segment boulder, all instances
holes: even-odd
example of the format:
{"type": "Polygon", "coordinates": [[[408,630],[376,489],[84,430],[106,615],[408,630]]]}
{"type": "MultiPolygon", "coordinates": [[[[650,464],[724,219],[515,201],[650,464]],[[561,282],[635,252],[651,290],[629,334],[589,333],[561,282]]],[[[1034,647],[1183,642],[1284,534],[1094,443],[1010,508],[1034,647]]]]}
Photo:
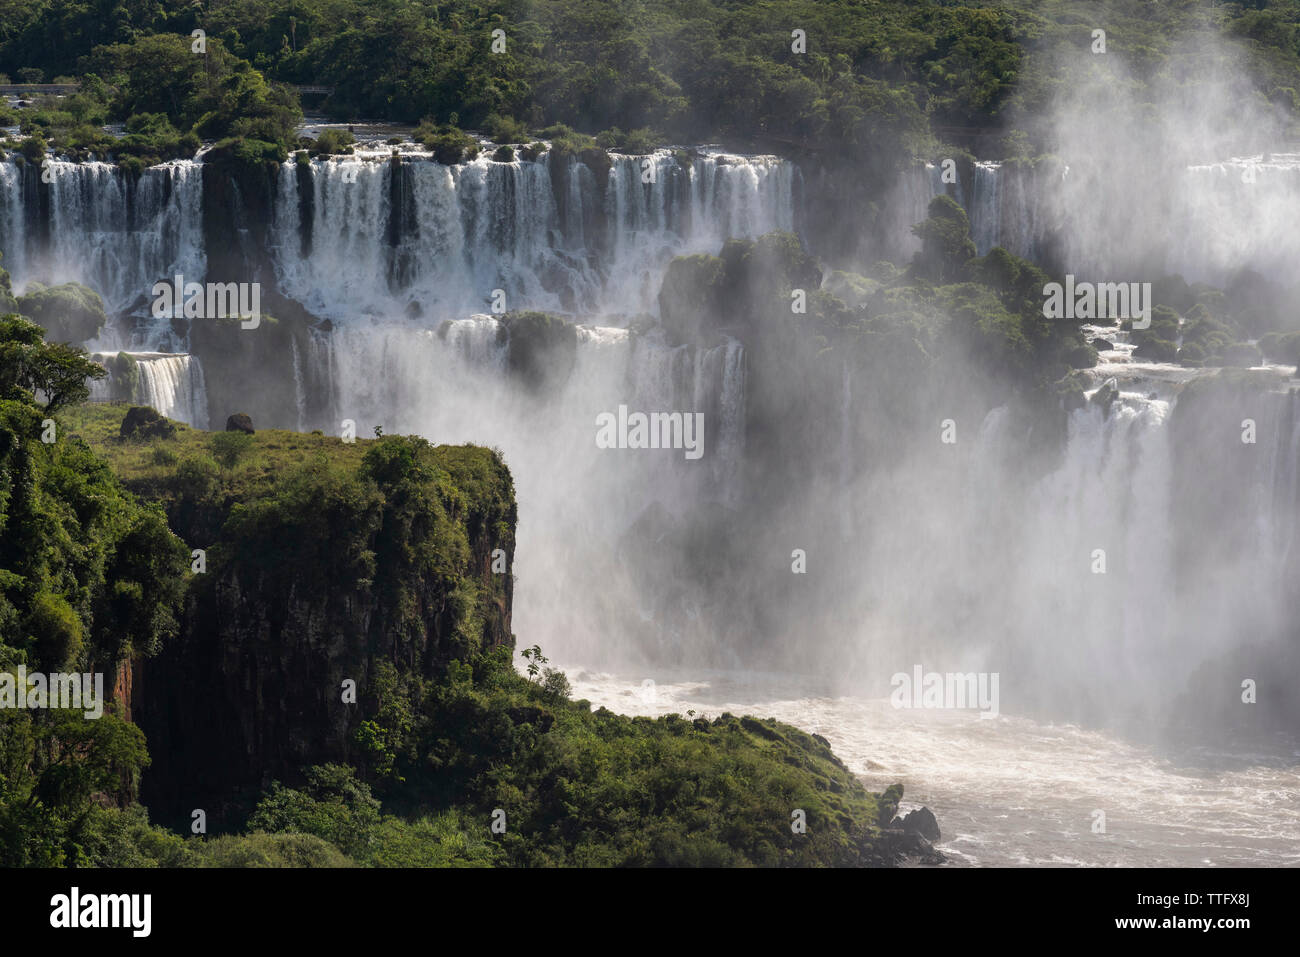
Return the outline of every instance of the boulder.
{"type": "Polygon", "coordinates": [[[119,431],[121,437],[138,439],[157,438],[167,438],[175,434],[175,425],[150,406],[129,408],[121,424],[119,431]]]}
{"type": "Polygon", "coordinates": [[[927,807],[921,807],[902,817],[895,817],[890,827],[900,828],[906,833],[919,835],[931,843],[940,840],[940,830],[934,815],[927,807]]]}
{"type": "Polygon", "coordinates": [[[244,413],[236,413],[229,416],[226,424],[225,431],[230,432],[242,432],[248,434],[254,434],[255,430],[250,416],[244,413]]]}
{"type": "Polygon", "coordinates": [[[1109,416],[1111,406],[1119,399],[1119,387],[1113,378],[1104,383],[1091,397],[1091,402],[1102,407],[1106,416],[1109,416]]]}

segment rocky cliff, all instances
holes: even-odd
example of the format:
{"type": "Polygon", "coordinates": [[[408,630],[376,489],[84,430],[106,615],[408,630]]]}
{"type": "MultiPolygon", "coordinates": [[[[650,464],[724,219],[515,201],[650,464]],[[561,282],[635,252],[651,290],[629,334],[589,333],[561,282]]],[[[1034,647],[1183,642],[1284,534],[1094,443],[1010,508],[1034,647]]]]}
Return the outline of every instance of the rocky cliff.
{"type": "Polygon", "coordinates": [[[197,432],[180,425],[173,438],[144,443],[110,438],[126,407],[101,405],[78,426],[111,459],[129,489],[164,506],[170,526],[195,552],[180,634],[154,658],[136,662],[132,676],[131,717],[146,732],[154,759],[142,785],[142,797],[159,821],[187,822],[193,809],[205,809],[210,826],[237,822],[248,803],[272,780],[297,781],[304,766],[356,759],[356,730],[378,704],[368,689],[376,667],[390,662],[401,671],[436,677],[450,662],[514,640],[510,629],[515,512],[512,478],[497,453],[476,447],[433,447],[422,440],[394,437],[350,443],[319,435],[259,431],[254,435],[197,432]]]}

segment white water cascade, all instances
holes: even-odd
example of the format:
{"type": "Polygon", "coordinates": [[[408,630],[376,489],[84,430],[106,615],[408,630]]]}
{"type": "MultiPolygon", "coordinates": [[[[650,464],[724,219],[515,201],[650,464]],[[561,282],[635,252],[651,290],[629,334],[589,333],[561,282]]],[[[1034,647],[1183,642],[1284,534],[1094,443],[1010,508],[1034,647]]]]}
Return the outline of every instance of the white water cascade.
{"type": "MultiPolygon", "coordinates": [[[[197,357],[186,354],[167,354],[148,352],[123,352],[132,362],[138,374],[128,400],[136,404],[150,406],[163,415],[202,430],[209,426],[205,383],[201,364],[197,357]]],[[[91,381],[91,401],[106,401],[117,397],[118,388],[111,378],[91,381]]],[[[92,353],[93,360],[111,366],[111,360],[118,354],[92,353]]]]}
{"type": "Polygon", "coordinates": [[[1293,226],[1300,215],[1300,153],[1274,153],[1239,157],[1162,172],[1150,183],[1121,182],[1119,189],[1101,173],[1080,168],[1061,169],[1052,164],[1030,166],[981,161],[972,166],[970,188],[941,182],[939,167],[931,165],[923,171],[934,196],[947,192],[966,210],[979,256],[998,246],[1030,260],[1040,260],[1047,240],[1054,232],[1061,251],[1074,272],[1128,280],[1137,263],[1148,262],[1152,280],[1166,274],[1181,274],[1187,281],[1224,285],[1244,268],[1288,282],[1300,255],[1300,235],[1293,226]]]}
{"type": "Polygon", "coordinates": [[[202,240],[202,167],[198,161],[176,161],[147,169],[136,180],[111,163],[48,161],[44,171],[32,165],[21,170],[12,159],[0,163],[0,247],[17,291],[32,279],[53,283],[77,281],[99,292],[110,315],[148,297],[154,281],[180,273],[198,280],[206,269],[202,240]],[[45,171],[49,176],[48,246],[35,249],[38,224],[33,206],[35,181],[45,171]]]}
{"type": "Polygon", "coordinates": [[[470,163],[448,167],[433,161],[427,154],[407,150],[396,167],[387,153],[316,161],[306,173],[311,196],[302,195],[304,177],[295,163],[285,163],[279,175],[273,238],[276,273],[285,292],[320,315],[336,318],[355,316],[453,318],[487,310],[497,289],[504,291],[506,310],[537,309],[587,315],[657,313],[656,297],[663,270],[672,256],[697,252],[716,253],[724,239],[752,237],[776,229],[793,229],[794,166],[774,158],[702,153],[683,166],[666,150],[649,157],[614,156],[603,195],[588,167],[576,162],[567,169],[568,183],[556,194],[547,153],[535,161],[494,162],[485,154],[470,163]]]}

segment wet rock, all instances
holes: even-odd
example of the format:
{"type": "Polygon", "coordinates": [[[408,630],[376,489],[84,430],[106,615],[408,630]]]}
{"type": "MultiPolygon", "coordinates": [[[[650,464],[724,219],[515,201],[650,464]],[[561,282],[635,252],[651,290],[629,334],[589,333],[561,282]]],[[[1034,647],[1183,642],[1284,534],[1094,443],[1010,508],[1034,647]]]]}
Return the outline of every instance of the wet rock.
{"type": "Polygon", "coordinates": [[[937,842],[941,836],[940,830],[933,812],[924,806],[901,817],[896,817],[890,826],[900,828],[906,832],[918,834],[929,842],[937,842]]]}
{"type": "Polygon", "coordinates": [[[226,424],[225,431],[230,432],[242,432],[248,434],[254,434],[255,430],[250,416],[245,413],[235,413],[228,417],[226,424]]]}
{"type": "Polygon", "coordinates": [[[1108,417],[1112,404],[1119,398],[1119,390],[1114,380],[1109,380],[1095,392],[1091,398],[1092,403],[1101,407],[1108,417]]]}

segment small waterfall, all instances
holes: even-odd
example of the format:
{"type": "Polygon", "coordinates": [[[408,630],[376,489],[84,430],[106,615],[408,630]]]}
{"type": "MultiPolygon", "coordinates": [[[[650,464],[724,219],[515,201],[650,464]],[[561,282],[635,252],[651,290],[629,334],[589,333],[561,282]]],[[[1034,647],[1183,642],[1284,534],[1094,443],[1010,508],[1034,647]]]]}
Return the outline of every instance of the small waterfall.
{"type": "Polygon", "coordinates": [[[293,376],[294,375],[296,415],[296,431],[305,431],[307,397],[302,365],[302,360],[297,339],[293,337],[291,341],[293,376]]]}
{"type": "Polygon", "coordinates": [[[201,365],[196,357],[188,355],[166,355],[144,354],[136,356],[140,373],[139,388],[139,401],[154,408],[163,415],[202,429],[208,428],[208,414],[206,404],[206,391],[201,365]]]}
{"type": "Polygon", "coordinates": [[[205,381],[201,364],[197,357],[186,354],[165,354],[150,352],[123,352],[93,353],[90,357],[110,370],[109,376],[90,382],[90,401],[97,402],[125,399],[135,404],[150,406],[164,416],[186,423],[197,429],[207,429],[209,425],[205,381]]]}
{"type": "Polygon", "coordinates": [[[979,255],[986,255],[990,249],[1002,244],[1002,223],[1000,163],[977,162],[972,169],[971,201],[967,209],[971,227],[971,233],[979,255]]]}
{"type": "Polygon", "coordinates": [[[1300,259],[1300,238],[1295,227],[1300,211],[1300,153],[1239,157],[1224,162],[1188,167],[1183,176],[1180,202],[1172,207],[1172,222],[1162,234],[1168,239],[1168,270],[1181,273],[1188,282],[1202,281],[1222,286],[1240,269],[1251,269],[1278,281],[1289,282],[1300,259]]]}
{"type": "Polygon", "coordinates": [[[13,278],[27,276],[27,208],[24,184],[24,170],[11,160],[0,162],[0,251],[3,255],[0,266],[8,270],[13,278]]]}
{"type": "Polygon", "coordinates": [[[1300,395],[1278,391],[1267,396],[1271,401],[1261,411],[1257,425],[1265,452],[1259,459],[1255,476],[1248,476],[1249,484],[1245,487],[1253,494],[1256,535],[1261,560],[1259,574],[1272,588],[1286,590],[1292,588],[1297,539],[1300,535],[1300,395]]]}

